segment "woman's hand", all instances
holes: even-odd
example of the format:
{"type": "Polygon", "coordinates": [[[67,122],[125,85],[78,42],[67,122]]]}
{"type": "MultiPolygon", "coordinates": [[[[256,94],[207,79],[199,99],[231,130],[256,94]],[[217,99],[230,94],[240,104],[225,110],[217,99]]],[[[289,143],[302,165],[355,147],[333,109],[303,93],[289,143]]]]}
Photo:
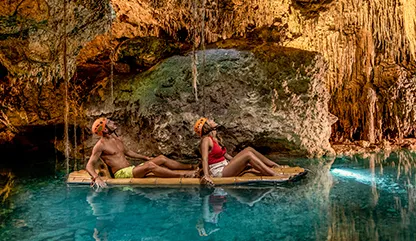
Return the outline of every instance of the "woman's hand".
{"type": "Polygon", "coordinates": [[[212,180],[208,175],[204,175],[201,179],[202,183],[208,185],[212,187],[215,186],[214,182],[212,180]]]}

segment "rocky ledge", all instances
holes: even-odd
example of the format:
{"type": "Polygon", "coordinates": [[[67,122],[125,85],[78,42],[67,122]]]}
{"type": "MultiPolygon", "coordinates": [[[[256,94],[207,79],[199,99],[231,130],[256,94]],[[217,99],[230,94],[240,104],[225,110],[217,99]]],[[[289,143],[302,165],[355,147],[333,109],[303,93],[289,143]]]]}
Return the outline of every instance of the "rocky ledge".
{"type": "Polygon", "coordinates": [[[388,141],[384,139],[382,142],[373,144],[368,141],[362,141],[364,140],[352,142],[338,143],[333,143],[332,146],[338,156],[350,156],[358,154],[371,153],[384,151],[387,152],[402,150],[416,151],[416,138],[406,138],[404,139],[400,139],[388,141]]]}

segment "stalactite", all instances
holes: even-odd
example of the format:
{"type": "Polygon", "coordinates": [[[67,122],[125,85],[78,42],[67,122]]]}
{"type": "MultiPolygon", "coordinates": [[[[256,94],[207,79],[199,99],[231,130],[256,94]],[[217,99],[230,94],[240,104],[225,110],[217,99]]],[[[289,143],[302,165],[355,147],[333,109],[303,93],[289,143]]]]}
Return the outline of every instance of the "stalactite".
{"type": "MultiPolygon", "coordinates": [[[[411,49],[415,42],[414,31],[409,31],[414,25],[415,17],[405,13],[404,6],[409,5],[408,9],[414,9],[413,1],[409,1],[401,5],[399,1],[382,0],[378,1],[344,0],[336,2],[338,14],[330,13],[321,15],[318,24],[313,24],[312,28],[323,25],[319,22],[325,22],[331,17],[336,25],[333,32],[324,37],[316,33],[311,39],[310,50],[321,52],[329,63],[329,72],[327,78],[328,87],[332,95],[330,110],[341,120],[337,124],[349,138],[355,139],[359,136],[366,139],[360,131],[361,124],[366,125],[363,121],[373,118],[376,123],[374,133],[381,133],[376,135],[383,135],[383,129],[388,128],[383,120],[391,117],[381,114],[371,115],[368,108],[360,108],[362,87],[368,83],[373,83],[375,59],[401,64],[405,60],[403,56],[411,56],[415,52],[411,49]],[[407,21],[409,27],[404,27],[407,21]]],[[[398,121],[393,121],[395,130],[406,128],[401,122],[407,121],[400,117],[398,121]]],[[[394,120],[399,113],[390,113],[394,120]]],[[[382,97],[378,101],[392,101],[382,97]]],[[[380,106],[389,102],[377,103],[380,106]]],[[[308,28],[305,32],[313,32],[308,28]]]]}
{"type": "MultiPolygon", "coordinates": [[[[113,23],[111,13],[109,27],[112,28],[106,38],[108,45],[122,45],[117,43],[121,39],[139,36],[160,36],[167,33],[175,39],[180,29],[188,30],[187,42],[193,42],[192,81],[196,100],[202,91],[197,89],[198,76],[203,77],[203,70],[199,73],[196,51],[207,44],[231,37],[244,37],[252,28],[271,27],[277,19],[288,25],[289,38],[275,44],[320,52],[328,62],[328,72],[326,78],[328,88],[331,94],[330,109],[340,120],[337,127],[344,132],[339,138],[355,139],[364,138],[379,140],[389,132],[394,132],[405,137],[414,131],[413,127],[416,120],[416,109],[412,108],[416,94],[413,90],[415,79],[404,69],[395,70],[396,74],[389,90],[381,84],[387,81],[385,76],[379,73],[398,66],[405,67],[410,62],[415,61],[416,35],[416,0],[346,0],[332,1],[327,11],[321,11],[314,17],[304,16],[301,10],[294,8],[292,0],[235,0],[231,1],[207,0],[183,0],[147,1],[137,1],[136,22],[127,28],[121,27],[121,16],[116,16],[113,23]],[[370,83],[377,97],[368,99],[365,105],[360,105],[366,97],[361,90],[370,83]],[[368,132],[364,130],[370,122],[375,130],[368,132]],[[374,107],[366,105],[376,99],[374,107]]],[[[68,120],[70,99],[68,87],[71,60],[67,60],[71,39],[66,36],[67,29],[70,2],[64,1],[64,63],[50,73],[42,73],[44,77],[51,75],[64,76],[65,86],[65,108],[64,119],[66,133],[69,126],[68,120]]],[[[117,59],[116,51],[111,47],[110,64],[111,97],[113,101],[113,81],[114,63],[117,59]]],[[[13,131],[13,126],[2,109],[0,121],[13,131]]],[[[69,157],[69,144],[65,148],[65,157],[69,157]]],[[[69,143],[68,133],[64,134],[65,142],[69,143]]],[[[129,1],[121,1],[116,4],[129,4],[129,1]]],[[[0,56],[1,63],[6,62],[4,56],[0,56]]]]}
{"type": "Polygon", "coordinates": [[[406,34],[404,36],[406,37],[409,44],[410,53],[415,61],[416,59],[416,19],[415,15],[416,11],[416,0],[402,0],[403,16],[403,26],[406,34]]]}
{"type": "Polygon", "coordinates": [[[376,108],[375,107],[377,99],[376,94],[376,92],[370,87],[368,88],[367,89],[367,97],[366,95],[367,103],[367,111],[368,115],[367,116],[366,123],[364,123],[366,129],[364,133],[366,136],[365,140],[366,139],[371,143],[375,143],[376,138],[375,121],[375,112],[376,108]]]}
{"type": "MultiPolygon", "coordinates": [[[[407,119],[399,118],[398,124],[394,119],[399,113],[389,112],[389,116],[378,113],[372,116],[367,108],[359,104],[363,101],[362,89],[367,83],[374,84],[377,95],[383,91],[374,82],[374,68],[382,62],[386,62],[398,65],[409,63],[408,55],[412,57],[409,61],[415,61],[416,36],[415,28],[416,24],[415,11],[416,7],[415,0],[347,0],[333,1],[323,10],[317,14],[308,16],[304,15],[305,9],[294,8],[292,0],[271,1],[267,0],[237,0],[231,1],[203,0],[202,9],[200,0],[168,0],[164,1],[140,1],[140,17],[144,23],[140,25],[139,34],[158,36],[164,31],[176,38],[179,29],[187,29],[189,33],[188,40],[193,43],[192,80],[195,93],[195,99],[198,99],[197,85],[198,79],[197,57],[194,52],[202,45],[233,37],[246,37],[248,29],[273,25],[276,18],[288,25],[288,31],[291,36],[301,36],[291,39],[285,40],[277,44],[319,52],[324,56],[328,63],[328,72],[326,78],[328,88],[331,94],[330,111],[340,118],[336,128],[344,131],[343,138],[354,139],[367,138],[369,134],[364,131],[367,121],[374,123],[374,130],[372,135],[377,140],[383,136],[386,129],[398,129],[402,128],[401,132],[406,135],[412,131],[409,127],[411,120],[416,119],[416,111],[407,115],[407,119]],[[203,23],[202,30],[199,30],[199,23],[203,23]]],[[[376,109],[385,110],[391,100],[381,96],[377,96],[376,109]]],[[[397,111],[403,111],[401,105],[397,111]]],[[[305,8],[316,3],[309,3],[305,8]]]]}

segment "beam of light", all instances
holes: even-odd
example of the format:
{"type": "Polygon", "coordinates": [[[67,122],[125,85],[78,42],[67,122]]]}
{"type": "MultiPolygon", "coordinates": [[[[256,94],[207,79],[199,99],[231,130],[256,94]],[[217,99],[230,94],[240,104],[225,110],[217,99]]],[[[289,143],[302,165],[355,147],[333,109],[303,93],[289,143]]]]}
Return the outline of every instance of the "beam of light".
{"type": "Polygon", "coordinates": [[[335,168],[331,170],[331,172],[334,176],[338,176],[338,177],[354,179],[356,181],[367,185],[371,185],[379,189],[392,193],[405,193],[407,192],[407,188],[413,185],[409,184],[404,186],[399,183],[394,179],[386,177],[387,178],[375,177],[370,175],[372,174],[361,174],[356,172],[358,171],[335,168]]]}
{"type": "Polygon", "coordinates": [[[332,169],[331,172],[336,175],[339,176],[350,178],[353,178],[360,182],[367,183],[371,183],[372,179],[372,178],[361,174],[355,173],[351,171],[339,169],[335,168],[336,169],[332,169]]]}

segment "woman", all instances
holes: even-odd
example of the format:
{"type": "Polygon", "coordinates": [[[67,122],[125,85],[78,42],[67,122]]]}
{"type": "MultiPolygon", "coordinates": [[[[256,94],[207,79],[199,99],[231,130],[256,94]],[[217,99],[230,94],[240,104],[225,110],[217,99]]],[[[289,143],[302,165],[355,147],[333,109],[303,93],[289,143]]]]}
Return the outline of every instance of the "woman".
{"type": "Polygon", "coordinates": [[[249,164],[262,175],[267,176],[274,176],[278,174],[273,171],[272,167],[281,167],[252,148],[249,147],[240,152],[234,157],[228,154],[223,144],[221,139],[217,134],[218,125],[213,120],[209,120],[206,118],[201,118],[194,124],[194,130],[201,138],[200,149],[202,157],[202,164],[204,173],[203,180],[209,184],[213,184],[211,177],[230,177],[239,175],[249,164]]]}

